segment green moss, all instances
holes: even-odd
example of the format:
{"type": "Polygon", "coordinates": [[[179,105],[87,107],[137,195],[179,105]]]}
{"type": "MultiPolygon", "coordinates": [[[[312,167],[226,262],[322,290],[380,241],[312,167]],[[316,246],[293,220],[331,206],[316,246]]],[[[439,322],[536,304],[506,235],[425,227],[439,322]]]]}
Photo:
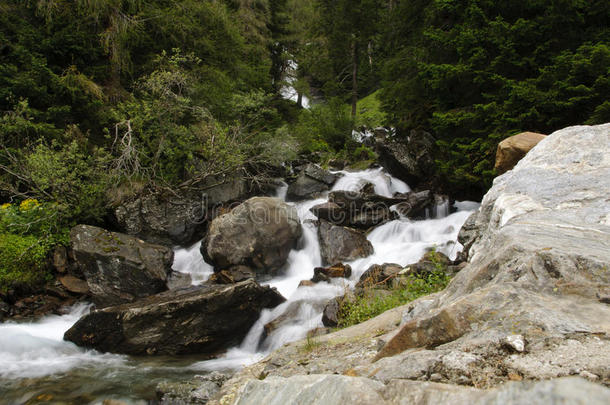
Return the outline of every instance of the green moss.
{"type": "Polygon", "coordinates": [[[44,283],[50,276],[49,268],[47,261],[51,247],[47,245],[35,236],[26,236],[4,233],[0,235],[0,291],[5,291],[12,286],[16,284],[21,284],[31,287],[35,287],[44,283]]]}

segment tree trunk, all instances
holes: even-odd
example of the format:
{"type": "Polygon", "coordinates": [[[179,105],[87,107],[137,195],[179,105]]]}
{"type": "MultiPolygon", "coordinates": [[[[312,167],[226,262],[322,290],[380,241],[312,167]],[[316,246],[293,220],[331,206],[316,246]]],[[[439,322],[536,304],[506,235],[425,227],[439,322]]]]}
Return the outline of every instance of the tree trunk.
{"type": "Polygon", "coordinates": [[[297,92],[297,103],[298,107],[302,108],[302,100],[303,96],[301,92],[297,92]]]}
{"type": "Polygon", "coordinates": [[[358,43],[354,38],[352,45],[352,110],[351,115],[353,120],[355,121],[357,111],[358,91],[358,84],[357,80],[358,74],[358,43]]]}

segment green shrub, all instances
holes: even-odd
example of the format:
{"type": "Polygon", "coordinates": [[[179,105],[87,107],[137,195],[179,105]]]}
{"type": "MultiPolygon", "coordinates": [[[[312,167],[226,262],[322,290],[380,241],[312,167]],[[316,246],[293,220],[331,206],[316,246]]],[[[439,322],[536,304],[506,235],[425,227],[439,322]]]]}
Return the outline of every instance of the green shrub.
{"type": "Polygon", "coordinates": [[[303,148],[309,152],[319,152],[338,151],[344,148],[346,143],[350,142],[353,125],[349,112],[348,106],[339,99],[333,98],[326,104],[322,104],[314,105],[311,110],[303,110],[295,129],[295,133],[303,148]]]}
{"type": "Polygon", "coordinates": [[[345,299],[341,302],[339,312],[339,327],[348,327],[363,322],[376,316],[390,309],[403,305],[420,297],[426,295],[439,291],[445,288],[450,279],[445,272],[444,266],[439,262],[434,266],[438,268],[433,272],[421,275],[410,275],[401,280],[399,287],[393,289],[388,292],[383,290],[366,289],[362,295],[351,299],[345,299]]]}
{"type": "Polygon", "coordinates": [[[37,236],[18,235],[7,233],[0,233],[0,291],[4,292],[12,286],[17,285],[26,285],[30,287],[42,284],[50,278],[49,268],[47,264],[47,258],[52,247],[44,240],[40,240],[37,236]]]}

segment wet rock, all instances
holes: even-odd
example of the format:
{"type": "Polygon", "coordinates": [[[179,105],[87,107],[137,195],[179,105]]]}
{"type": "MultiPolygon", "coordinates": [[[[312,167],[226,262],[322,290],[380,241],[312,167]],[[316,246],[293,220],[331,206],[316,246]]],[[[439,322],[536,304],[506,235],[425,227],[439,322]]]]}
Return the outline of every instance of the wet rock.
{"type": "Polygon", "coordinates": [[[287,199],[290,201],[297,201],[314,198],[324,192],[329,190],[331,185],[337,180],[338,176],[320,168],[320,167],[314,164],[308,164],[301,172],[294,183],[290,184],[287,191],[287,199]]]}
{"type": "Polygon", "coordinates": [[[303,170],[302,172],[309,177],[319,181],[329,186],[331,186],[335,183],[339,176],[321,168],[317,165],[313,164],[308,164],[303,170]]]}
{"type": "Polygon", "coordinates": [[[196,375],[192,380],[185,382],[162,382],[157,385],[156,390],[157,397],[161,405],[189,405],[193,404],[204,405],[219,391],[222,385],[230,376],[215,371],[207,375],[196,375]]]}
{"type": "Polygon", "coordinates": [[[321,252],[323,263],[327,264],[353,260],[369,256],[373,253],[373,247],[364,234],[354,229],[335,225],[321,219],[318,230],[321,252]]]}
{"type": "Polygon", "coordinates": [[[322,320],[324,326],[329,327],[337,327],[339,320],[339,313],[340,305],[339,298],[333,298],[328,302],[323,311],[323,315],[322,320]]]}
{"type": "Polygon", "coordinates": [[[524,132],[505,139],[499,143],[496,153],[495,169],[500,175],[511,169],[534,147],[542,140],[546,137],[546,135],[530,132],[524,132]]]}
{"type": "Polygon", "coordinates": [[[379,163],[392,175],[404,181],[412,187],[417,188],[430,179],[435,172],[435,168],[434,155],[436,147],[435,139],[428,133],[423,131],[411,131],[408,137],[402,142],[395,140],[391,137],[387,136],[377,136],[375,139],[375,147],[379,157],[379,163]]]}
{"type": "Polygon", "coordinates": [[[214,219],[210,226],[207,238],[202,245],[202,254],[212,262],[216,269],[223,269],[235,266],[244,265],[249,267],[258,273],[276,273],[285,263],[291,249],[295,247],[302,233],[301,225],[295,208],[276,198],[266,197],[254,197],[237,206],[230,212],[214,219]]]}
{"type": "Polygon", "coordinates": [[[311,281],[315,283],[323,281],[329,282],[331,278],[348,278],[351,276],[352,270],[350,265],[345,265],[341,263],[337,263],[333,265],[328,267],[318,267],[314,269],[314,275],[311,281]]]}
{"type": "Polygon", "coordinates": [[[173,271],[168,279],[167,284],[169,290],[175,290],[179,289],[188,288],[192,285],[192,278],[190,274],[183,273],[173,271]]]}
{"type": "Polygon", "coordinates": [[[73,293],[83,295],[89,293],[89,287],[87,281],[78,278],[70,275],[58,276],[59,282],[69,291],[73,293]]]}
{"type": "Polygon", "coordinates": [[[85,276],[93,301],[99,306],[114,305],[127,302],[132,302],[138,299],[167,290],[167,280],[170,273],[173,260],[173,251],[167,247],[150,244],[131,236],[107,231],[101,228],[85,225],[78,225],[71,230],[71,243],[77,264],[85,276]]]}
{"type": "Polygon", "coordinates": [[[216,206],[242,200],[249,196],[252,187],[242,177],[210,176],[201,184],[196,185],[189,192],[183,192],[179,195],[159,193],[146,194],[120,203],[114,211],[114,219],[119,229],[130,235],[136,236],[148,242],[170,246],[179,245],[183,246],[188,245],[201,238],[208,221],[212,219],[215,215],[213,211],[216,206]]]}
{"type": "Polygon", "coordinates": [[[320,219],[323,219],[336,224],[341,224],[346,222],[346,218],[348,214],[345,210],[338,205],[332,202],[326,202],[313,206],[310,210],[314,215],[320,219]]]}
{"type": "Polygon", "coordinates": [[[142,299],[136,302],[93,311],[83,317],[65,333],[64,339],[75,343],[80,346],[96,349],[105,352],[123,353],[137,355],[165,354],[170,355],[199,353],[203,354],[214,355],[227,348],[240,343],[259,316],[261,310],[279,305],[285,300],[276,290],[267,286],[263,287],[252,280],[226,286],[216,285],[205,285],[183,290],[172,290],[142,299]]]}
{"type": "Polygon", "coordinates": [[[435,205],[435,195],[429,190],[418,192],[409,192],[404,195],[405,201],[400,203],[396,207],[397,211],[403,216],[412,219],[425,219],[427,210],[431,213],[435,205]]]}
{"type": "Polygon", "coordinates": [[[315,286],[316,283],[310,280],[301,280],[298,286],[299,287],[310,287],[315,286]]]}
{"type": "Polygon", "coordinates": [[[397,277],[404,268],[400,265],[392,263],[385,263],[381,265],[374,264],[370,266],[361,276],[356,286],[357,289],[388,286],[391,285],[393,279],[397,277]]]}
{"type": "Polygon", "coordinates": [[[468,258],[468,254],[471,247],[478,238],[479,238],[480,234],[479,230],[476,224],[477,212],[475,212],[468,217],[460,230],[458,234],[458,242],[463,245],[463,249],[460,255],[463,261],[468,258]]]}
{"type": "Polygon", "coordinates": [[[230,284],[247,280],[248,279],[256,279],[256,274],[254,270],[247,266],[241,265],[233,266],[227,269],[223,269],[216,272],[210,277],[209,282],[220,284],[230,284]]]}

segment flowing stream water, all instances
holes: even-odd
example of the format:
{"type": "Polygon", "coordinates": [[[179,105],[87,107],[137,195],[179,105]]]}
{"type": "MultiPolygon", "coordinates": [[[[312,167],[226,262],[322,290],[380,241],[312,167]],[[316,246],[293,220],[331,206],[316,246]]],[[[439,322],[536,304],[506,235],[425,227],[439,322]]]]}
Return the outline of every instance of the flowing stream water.
{"type": "MultiPolygon", "coordinates": [[[[310,287],[298,287],[300,281],[313,277],[313,268],[321,265],[320,249],[316,227],[310,220],[316,219],[308,209],[319,203],[326,202],[326,197],[295,204],[303,226],[303,235],[298,248],[292,250],[281,275],[266,282],[280,291],[287,301],[276,308],[264,310],[240,346],[228,350],[221,358],[202,361],[203,356],[161,357],[139,357],[101,353],[83,349],[62,340],[64,333],[89,309],[88,305],[80,304],[66,310],[66,315],[52,315],[34,322],[7,322],[0,324],[0,403],[36,403],[58,401],[73,403],[101,403],[105,399],[118,399],[134,403],[144,403],[155,398],[155,385],[163,380],[184,381],[209,371],[235,369],[259,360],[271,351],[288,342],[305,338],[309,331],[322,326],[322,310],[328,300],[344,293],[345,289],[354,285],[362,274],[371,264],[394,263],[405,265],[416,262],[432,247],[453,259],[462,248],[456,240],[459,230],[470,213],[478,208],[478,204],[471,202],[455,202],[456,212],[449,214],[449,203],[440,204],[428,220],[414,221],[403,218],[386,223],[376,228],[366,236],[374,248],[374,255],[350,262],[353,272],[349,279],[333,279],[331,283],[322,282],[310,287]],[[269,335],[265,334],[264,325],[278,318],[283,319],[269,335]]],[[[408,184],[390,176],[382,169],[369,169],[357,172],[339,172],[342,176],[334,185],[333,190],[358,190],[367,182],[373,183],[377,194],[390,197],[396,192],[408,192],[408,184]]],[[[176,248],[173,270],[191,274],[194,285],[205,281],[213,273],[213,267],[204,261],[200,253],[201,241],[189,248],[176,248]]],[[[287,185],[278,188],[276,197],[285,199],[287,185]]]]}

